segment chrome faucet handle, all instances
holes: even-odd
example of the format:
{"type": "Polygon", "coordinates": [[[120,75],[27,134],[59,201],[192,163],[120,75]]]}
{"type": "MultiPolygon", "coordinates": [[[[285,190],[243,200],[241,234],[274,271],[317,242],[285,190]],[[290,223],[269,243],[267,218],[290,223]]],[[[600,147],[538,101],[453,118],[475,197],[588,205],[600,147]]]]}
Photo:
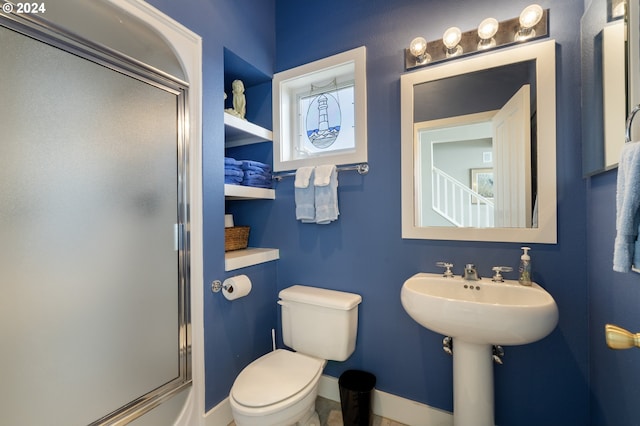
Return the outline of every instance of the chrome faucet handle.
{"type": "Polygon", "coordinates": [[[475,264],[466,264],[465,267],[463,275],[463,279],[473,281],[477,281],[481,279],[477,272],[477,270],[475,264]]]}
{"type": "Polygon", "coordinates": [[[491,269],[495,272],[495,273],[492,279],[492,281],[497,282],[504,282],[504,278],[502,274],[502,272],[509,272],[513,271],[513,268],[508,266],[496,266],[491,269]]]}
{"type": "Polygon", "coordinates": [[[446,269],[445,270],[443,274],[443,277],[451,278],[455,277],[451,269],[453,267],[453,263],[451,263],[439,261],[440,262],[436,262],[436,266],[437,266],[441,267],[446,269]]]}

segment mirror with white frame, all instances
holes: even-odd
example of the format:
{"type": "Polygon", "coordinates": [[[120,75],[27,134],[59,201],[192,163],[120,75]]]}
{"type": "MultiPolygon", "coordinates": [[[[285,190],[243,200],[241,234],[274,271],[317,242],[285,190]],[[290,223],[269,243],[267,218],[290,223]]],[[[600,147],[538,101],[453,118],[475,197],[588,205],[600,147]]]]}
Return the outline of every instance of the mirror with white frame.
{"type": "MultiPolygon", "coordinates": [[[[583,170],[584,176],[590,176],[617,167],[625,138],[625,123],[627,115],[637,103],[637,83],[631,77],[637,75],[638,61],[637,49],[631,47],[638,41],[638,2],[631,2],[628,6],[626,0],[591,0],[586,7],[581,20],[581,70],[583,170]]],[[[640,134],[636,122],[634,136],[640,134]]]]}
{"type": "Polygon", "coordinates": [[[547,40],[449,62],[405,74],[401,78],[402,198],[402,238],[453,240],[557,243],[555,137],[555,41],[547,40]]]}

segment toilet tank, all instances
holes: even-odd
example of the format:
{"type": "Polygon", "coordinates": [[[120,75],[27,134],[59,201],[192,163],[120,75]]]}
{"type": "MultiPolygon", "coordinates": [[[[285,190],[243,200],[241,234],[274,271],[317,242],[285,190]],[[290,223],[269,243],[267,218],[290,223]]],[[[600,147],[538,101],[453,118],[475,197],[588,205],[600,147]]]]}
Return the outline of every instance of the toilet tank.
{"type": "Polygon", "coordinates": [[[352,354],[355,348],[358,320],[358,306],[362,299],[358,294],[299,285],[295,285],[279,292],[282,315],[283,341],[287,346],[299,352],[327,360],[344,361],[352,354]]]}

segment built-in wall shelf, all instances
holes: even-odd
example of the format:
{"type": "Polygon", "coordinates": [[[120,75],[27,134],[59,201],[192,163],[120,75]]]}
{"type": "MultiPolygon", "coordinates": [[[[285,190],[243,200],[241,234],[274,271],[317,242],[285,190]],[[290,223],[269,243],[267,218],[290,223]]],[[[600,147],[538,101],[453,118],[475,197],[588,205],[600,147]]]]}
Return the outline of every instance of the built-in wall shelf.
{"type": "Polygon", "coordinates": [[[267,262],[279,259],[279,249],[261,248],[247,248],[247,249],[231,251],[225,253],[225,271],[230,271],[267,262]]]}
{"type": "MultiPolygon", "coordinates": [[[[238,79],[243,80],[245,87],[245,94],[249,93],[257,98],[262,95],[267,96],[266,89],[271,87],[271,77],[262,73],[244,60],[224,48],[225,89],[229,95],[233,80],[238,79]]],[[[272,143],[273,137],[272,131],[246,120],[225,112],[224,117],[225,139],[225,154],[233,158],[235,149],[227,152],[226,148],[233,148],[262,143],[272,143]]],[[[247,249],[225,252],[225,271],[231,271],[268,262],[279,260],[279,250],[272,248],[245,248],[247,249]]],[[[241,185],[225,184],[224,189],[225,200],[234,204],[234,209],[250,209],[250,206],[240,207],[244,200],[275,200],[275,190],[241,185]],[[242,200],[236,206],[236,200],[242,200]]],[[[271,145],[261,145],[254,148],[240,149],[244,158],[250,159],[254,150],[262,155],[269,152],[271,145]]],[[[230,107],[230,99],[227,99],[225,107],[230,107]]],[[[252,220],[260,221],[259,217],[252,220]]],[[[250,119],[254,116],[249,115],[250,119]]]]}
{"type": "Polygon", "coordinates": [[[225,198],[228,200],[240,200],[263,199],[275,199],[275,189],[260,188],[240,185],[229,184],[225,184],[224,188],[225,198]]]}
{"type": "Polygon", "coordinates": [[[228,113],[224,113],[225,135],[225,147],[234,147],[263,142],[272,141],[273,138],[272,131],[237,117],[228,113]]]}

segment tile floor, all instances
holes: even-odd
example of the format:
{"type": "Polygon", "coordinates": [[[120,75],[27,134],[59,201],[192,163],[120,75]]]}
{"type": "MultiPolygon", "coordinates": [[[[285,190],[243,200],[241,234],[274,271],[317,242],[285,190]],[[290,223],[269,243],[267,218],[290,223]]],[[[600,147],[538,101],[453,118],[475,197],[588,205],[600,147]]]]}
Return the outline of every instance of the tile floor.
{"type": "MultiPolygon", "coordinates": [[[[320,397],[318,397],[316,401],[316,409],[318,412],[322,426],[343,426],[342,418],[341,407],[339,402],[334,401],[320,397]]],[[[372,425],[375,426],[408,426],[379,416],[374,415],[372,425]]]]}
{"type": "MultiPolygon", "coordinates": [[[[339,402],[334,401],[320,397],[318,397],[316,401],[316,409],[318,412],[322,426],[343,426],[341,408],[339,402]]],[[[376,415],[374,414],[372,426],[408,426],[376,415]]],[[[234,421],[228,425],[231,426],[235,426],[234,421]]]]}

